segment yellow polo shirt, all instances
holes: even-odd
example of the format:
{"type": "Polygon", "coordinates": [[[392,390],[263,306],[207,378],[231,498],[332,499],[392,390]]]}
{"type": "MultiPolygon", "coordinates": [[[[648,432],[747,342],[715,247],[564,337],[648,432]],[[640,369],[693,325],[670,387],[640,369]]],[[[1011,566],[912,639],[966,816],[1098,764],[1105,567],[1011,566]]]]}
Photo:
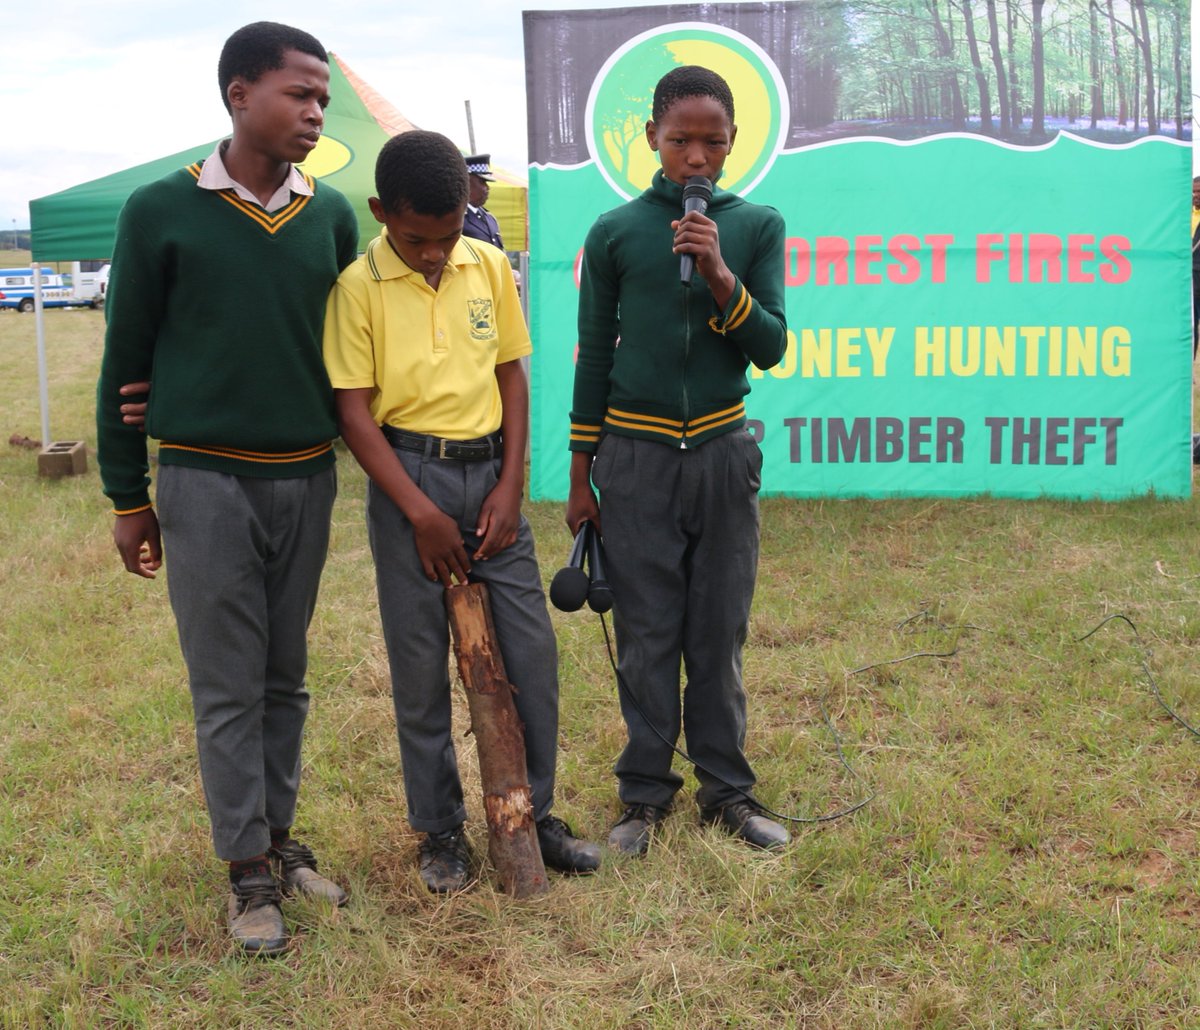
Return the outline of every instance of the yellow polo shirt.
{"type": "Polygon", "coordinates": [[[501,427],[502,408],[495,366],[531,354],[532,347],[510,267],[503,252],[488,244],[461,239],[451,252],[436,292],[394,252],[383,229],[360,258],[343,271],[330,294],[324,330],[324,360],[334,389],[373,388],[369,407],[376,423],[452,439],[473,439],[495,431],[501,427]]]}

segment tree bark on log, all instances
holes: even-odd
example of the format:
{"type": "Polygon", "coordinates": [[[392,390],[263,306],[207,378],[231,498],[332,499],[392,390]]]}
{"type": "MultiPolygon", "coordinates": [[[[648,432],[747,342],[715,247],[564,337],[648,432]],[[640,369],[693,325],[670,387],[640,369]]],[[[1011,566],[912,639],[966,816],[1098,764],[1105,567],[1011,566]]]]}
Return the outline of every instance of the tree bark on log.
{"type": "Polygon", "coordinates": [[[538,842],[525,756],[524,728],[518,716],[496,638],[486,586],[478,582],[448,587],[444,594],[459,672],[464,686],[479,762],[491,862],[499,875],[503,889],[515,898],[525,898],[546,892],[549,886],[538,842]]]}

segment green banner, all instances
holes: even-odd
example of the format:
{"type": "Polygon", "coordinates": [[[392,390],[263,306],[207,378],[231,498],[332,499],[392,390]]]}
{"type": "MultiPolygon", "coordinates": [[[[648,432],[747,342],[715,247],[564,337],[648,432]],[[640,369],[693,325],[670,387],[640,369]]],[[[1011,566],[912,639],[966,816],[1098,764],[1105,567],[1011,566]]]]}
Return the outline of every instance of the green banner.
{"type": "Polygon", "coordinates": [[[1097,497],[1187,496],[1191,480],[1191,317],[1188,204],[1191,159],[1186,62],[1187,8],[1121,3],[1109,18],[1088,3],[1020,4],[1015,18],[989,25],[997,6],[981,2],[913,10],[898,4],[741,4],[525,14],[527,54],[556,43],[573,58],[530,63],[531,324],[534,333],[532,491],[536,498],[566,495],[579,251],[593,219],[644,189],[657,163],[642,134],[655,81],[675,64],[706,64],[731,82],[739,133],[720,185],[780,211],[785,219],[788,352],[776,369],[750,372],[749,417],[764,454],[763,492],[796,496],[970,495],[1097,497]],[[1148,79],[1141,39],[1154,40],[1148,79]]]}

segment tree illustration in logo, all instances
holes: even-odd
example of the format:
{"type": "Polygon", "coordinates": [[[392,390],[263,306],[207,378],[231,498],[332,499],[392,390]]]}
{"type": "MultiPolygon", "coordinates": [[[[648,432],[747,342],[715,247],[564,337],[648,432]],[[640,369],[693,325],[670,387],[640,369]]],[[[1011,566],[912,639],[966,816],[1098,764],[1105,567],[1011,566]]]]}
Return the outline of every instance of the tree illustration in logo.
{"type": "Polygon", "coordinates": [[[660,163],[643,135],[646,122],[651,118],[654,86],[662,76],[675,67],[692,63],[714,69],[730,83],[738,108],[738,144],[726,165],[722,184],[732,189],[752,187],[769,166],[779,145],[785,121],[786,96],[777,70],[757,45],[731,30],[710,26],[671,24],[635,38],[616,51],[598,75],[588,100],[589,151],[599,170],[618,193],[630,198],[648,187],[660,163]]]}
{"type": "Polygon", "coordinates": [[[618,66],[605,82],[603,92],[603,107],[599,108],[597,128],[600,142],[615,170],[628,178],[630,174],[631,156],[635,146],[645,147],[644,129],[652,113],[653,89],[658,77],[677,64],[663,48],[661,54],[662,71],[655,73],[649,60],[645,65],[628,63],[618,66]]]}
{"type": "Polygon", "coordinates": [[[647,186],[657,165],[645,141],[645,126],[652,114],[653,90],[659,78],[679,63],[665,47],[660,46],[640,52],[638,61],[619,62],[604,81],[596,102],[594,128],[597,142],[609,167],[617,177],[627,183],[635,192],[647,186]]]}

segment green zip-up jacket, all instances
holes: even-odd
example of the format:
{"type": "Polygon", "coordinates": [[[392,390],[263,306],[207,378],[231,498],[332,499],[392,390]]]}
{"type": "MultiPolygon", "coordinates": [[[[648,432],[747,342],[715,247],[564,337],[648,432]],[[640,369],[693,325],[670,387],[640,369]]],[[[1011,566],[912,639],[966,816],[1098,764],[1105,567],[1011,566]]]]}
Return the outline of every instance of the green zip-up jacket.
{"type": "Polygon", "coordinates": [[[717,188],[705,214],[717,223],[722,257],[737,280],[729,304],[721,311],[702,277],[694,275],[690,289],[680,283],[680,256],[671,252],[674,234],[669,223],[682,215],[682,187],[665,178],[660,169],[643,195],[599,217],[588,233],[584,247],[578,319],[578,343],[569,449],[594,453],[602,431],[689,447],[744,425],[748,363],[765,370],[777,364],[787,347],[784,307],[784,221],[775,209],[749,203],[736,195],[717,188]]]}
{"type": "Polygon", "coordinates": [[[270,213],[229,191],[198,188],[199,163],[137,189],[127,201],[118,222],[106,308],[107,332],[97,396],[98,461],[104,489],[119,515],[149,508],[147,436],[159,439],[158,463],[177,464],[260,478],[287,478],[311,475],[333,465],[332,441],[337,435],[332,391],[322,358],[322,329],[327,296],[340,271],[356,257],[358,226],[350,203],[335,189],[308,179],[313,196],[294,194],[289,205],[270,213]],[[145,432],[121,422],[119,386],[142,380],[152,380],[145,432]]]}

